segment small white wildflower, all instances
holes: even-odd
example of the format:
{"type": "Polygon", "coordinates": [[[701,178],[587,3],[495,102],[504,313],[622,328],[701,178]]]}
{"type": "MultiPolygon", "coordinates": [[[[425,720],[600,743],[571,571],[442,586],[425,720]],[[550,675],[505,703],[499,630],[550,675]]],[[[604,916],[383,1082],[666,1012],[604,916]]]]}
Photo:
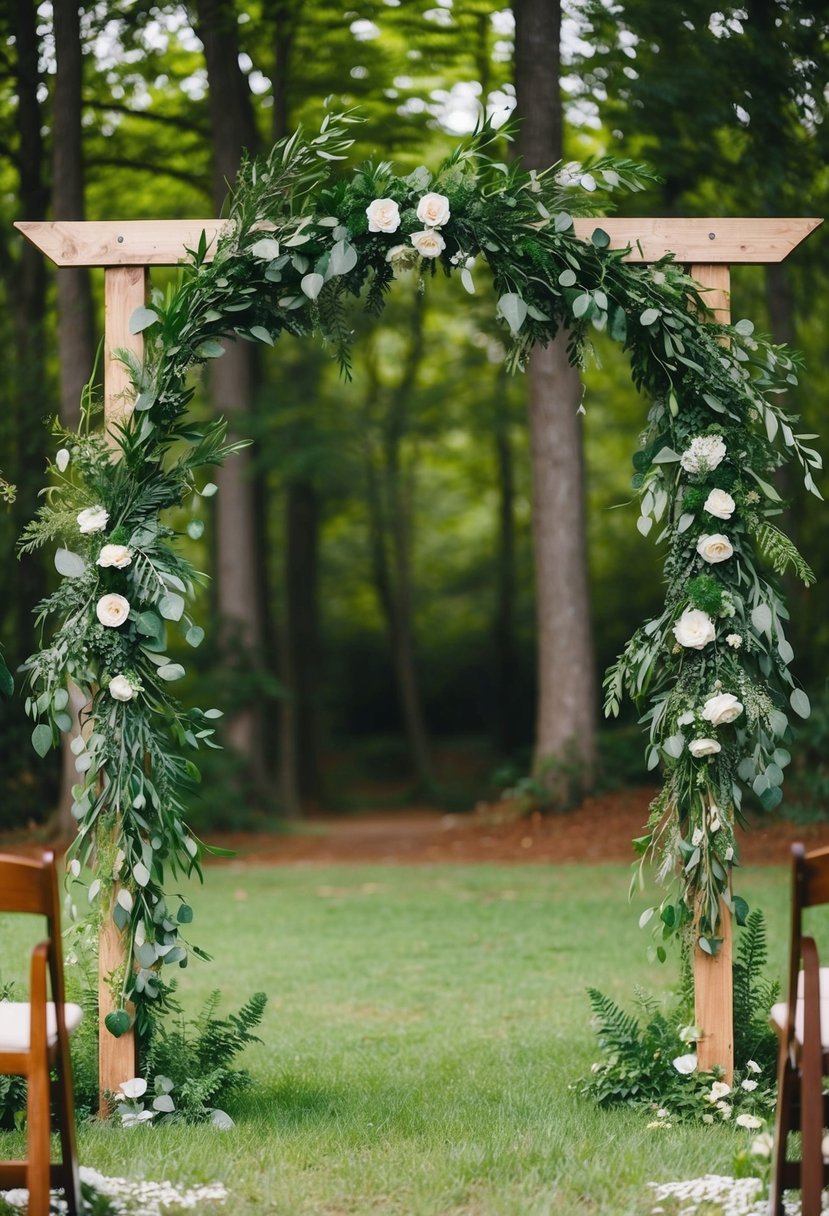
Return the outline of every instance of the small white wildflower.
{"type": "Polygon", "coordinates": [[[74,878],[79,878],[81,871],[81,865],[78,859],[76,858],[69,863],[69,871],[74,878]]]}
{"type": "Polygon", "coordinates": [[[751,1114],[745,1113],[736,1117],[735,1122],[736,1125],[750,1130],[756,1130],[762,1127],[762,1120],[751,1114]]]}
{"type": "Polygon", "coordinates": [[[770,1158],[773,1152],[774,1143],[773,1136],[767,1132],[753,1138],[749,1147],[749,1152],[754,1156],[770,1158]]]}
{"type": "Polygon", "coordinates": [[[758,1081],[747,1078],[741,1082],[741,1088],[748,1092],[754,1091],[758,1086],[758,1081]]]}
{"type": "Polygon", "coordinates": [[[728,645],[734,649],[739,649],[742,645],[743,640],[741,635],[737,633],[732,633],[727,635],[725,640],[728,645]]]}
{"type": "Polygon", "coordinates": [[[720,464],[725,457],[727,449],[723,439],[718,435],[696,436],[680,458],[680,465],[687,472],[693,474],[711,472],[720,464]]]}
{"type": "Polygon", "coordinates": [[[731,1105],[723,1101],[721,1101],[716,1104],[717,1108],[720,1113],[723,1120],[726,1121],[731,1119],[732,1109],[731,1105]]]}
{"type": "Polygon", "coordinates": [[[672,1062],[674,1068],[681,1074],[688,1075],[695,1071],[697,1067],[697,1058],[696,1053],[690,1053],[674,1058],[672,1062]]]}
{"type": "Polygon", "coordinates": [[[708,1096],[709,1101],[715,1102],[723,1098],[731,1092],[731,1086],[725,1082],[719,1081],[714,1081],[712,1085],[710,1093],[708,1096]]]}
{"type": "Polygon", "coordinates": [[[762,1072],[761,1066],[757,1062],[751,1059],[746,1062],[746,1071],[758,1074],[762,1072]]]}

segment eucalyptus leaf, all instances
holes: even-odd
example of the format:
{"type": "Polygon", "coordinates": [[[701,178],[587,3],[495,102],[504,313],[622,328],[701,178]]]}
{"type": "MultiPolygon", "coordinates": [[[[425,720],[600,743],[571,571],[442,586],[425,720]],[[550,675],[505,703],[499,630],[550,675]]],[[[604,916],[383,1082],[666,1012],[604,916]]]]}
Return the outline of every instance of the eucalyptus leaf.
{"type": "Polygon", "coordinates": [[[527,316],[527,304],[517,293],[506,293],[499,298],[497,307],[500,314],[507,323],[513,336],[519,332],[527,316]]]}
{"type": "Polygon", "coordinates": [[[801,718],[806,719],[810,716],[811,709],[809,697],[804,690],[797,688],[792,691],[790,698],[790,705],[801,718]]]}
{"type": "Polygon", "coordinates": [[[41,723],[34,728],[31,738],[32,745],[35,751],[40,758],[44,758],[51,748],[53,740],[52,731],[48,725],[41,723]]]}
{"type": "Polygon", "coordinates": [[[141,333],[151,326],[159,321],[159,315],[153,310],[144,306],[140,306],[132,312],[129,321],[129,332],[133,335],[137,335],[141,333]]]}
{"type": "Polygon", "coordinates": [[[59,574],[68,578],[74,578],[82,576],[86,571],[86,563],[81,556],[65,548],[59,548],[56,552],[54,560],[55,567],[59,574]]]}
{"type": "Polygon", "coordinates": [[[185,604],[184,598],[180,595],[169,590],[158,602],[158,610],[163,618],[174,622],[180,620],[184,612],[185,604]]]}
{"type": "Polygon", "coordinates": [[[180,663],[168,663],[157,668],[157,673],[160,678],[168,682],[177,680],[181,678],[186,674],[185,669],[180,663]]]}

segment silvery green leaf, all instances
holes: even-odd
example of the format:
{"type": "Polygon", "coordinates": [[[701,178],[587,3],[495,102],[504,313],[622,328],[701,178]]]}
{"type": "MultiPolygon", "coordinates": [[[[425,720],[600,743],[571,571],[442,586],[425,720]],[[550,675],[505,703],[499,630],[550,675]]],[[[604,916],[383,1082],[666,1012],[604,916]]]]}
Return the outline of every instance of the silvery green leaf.
{"type": "Polygon", "coordinates": [[[754,627],[758,633],[763,633],[770,637],[771,633],[772,619],[772,615],[770,607],[766,603],[761,603],[751,610],[751,620],[754,627]]]}
{"type": "Polygon", "coordinates": [[[206,359],[222,357],[225,353],[225,349],[221,342],[213,339],[210,339],[200,344],[196,351],[196,356],[202,359],[206,359]]]}
{"type": "Polygon", "coordinates": [[[216,719],[220,718],[224,716],[223,711],[214,708],[204,711],[204,717],[208,719],[216,719]]]}
{"type": "Polygon", "coordinates": [[[694,513],[690,513],[686,512],[681,515],[677,525],[677,530],[678,534],[681,534],[689,528],[693,524],[695,517],[694,513]]]}
{"type": "Polygon", "coordinates": [[[154,1110],[164,1113],[170,1113],[175,1111],[175,1104],[172,1098],[167,1094],[162,1094],[154,1099],[152,1105],[154,1110]]]}
{"type": "Polygon", "coordinates": [[[570,287],[575,285],[577,281],[577,276],[574,270],[567,268],[559,274],[558,281],[559,285],[566,287],[570,287]]]}
{"type": "Polygon", "coordinates": [[[778,652],[783,663],[787,665],[791,663],[794,658],[794,652],[793,648],[789,642],[785,637],[780,636],[778,639],[778,652]]]}
{"type": "Polygon", "coordinates": [[[470,271],[464,267],[461,272],[461,282],[468,294],[475,294],[475,286],[470,271]]]}
{"type": "Polygon", "coordinates": [[[655,907],[652,906],[645,909],[640,915],[638,924],[640,929],[645,927],[652,918],[656,910],[655,907]]]}
{"type": "Polygon", "coordinates": [[[652,463],[658,464],[678,462],[680,459],[680,455],[667,446],[661,449],[653,458],[652,463]]]}
{"type": "Polygon", "coordinates": [[[204,630],[200,627],[196,625],[192,625],[188,629],[185,635],[185,640],[191,647],[195,648],[199,646],[204,637],[204,630]]]}
{"type": "Polygon", "coordinates": [[[44,758],[52,746],[52,730],[48,725],[41,723],[36,726],[33,731],[31,737],[32,745],[38,756],[44,758]]]}
{"type": "Polygon", "coordinates": [[[647,536],[651,530],[653,525],[653,519],[649,516],[640,515],[636,522],[637,529],[643,537],[647,536]]]}
{"type": "Polygon", "coordinates": [[[772,410],[767,408],[765,411],[765,422],[766,430],[769,442],[772,443],[776,437],[779,425],[777,417],[772,410]]]}
{"type": "Polygon", "coordinates": [[[156,948],[153,942],[145,942],[135,948],[135,957],[140,966],[146,969],[151,969],[155,964],[157,960],[156,948]]]}
{"type": "Polygon", "coordinates": [[[279,242],[274,238],[262,238],[252,245],[249,252],[255,259],[263,261],[270,261],[275,259],[279,256],[280,250],[279,242]]]}
{"type": "Polygon", "coordinates": [[[539,321],[549,321],[550,317],[532,304],[528,304],[528,315],[532,318],[539,321]]]}
{"type": "Polygon", "coordinates": [[[773,708],[769,715],[769,722],[772,730],[777,738],[784,736],[788,727],[788,717],[781,711],[773,708]]]}
{"type": "Polygon", "coordinates": [[[275,344],[270,332],[264,326],[258,325],[253,325],[249,331],[250,335],[259,341],[271,346],[275,344]]]}
{"type": "Polygon", "coordinates": [[[795,712],[801,717],[805,719],[809,717],[811,709],[809,699],[806,692],[798,688],[793,690],[790,696],[790,703],[795,712]]]}
{"type": "Polygon", "coordinates": [[[555,232],[564,232],[569,230],[573,225],[572,216],[568,213],[562,211],[555,216],[554,223],[555,232]]]}
{"type": "Polygon", "coordinates": [[[734,326],[735,331],[742,336],[750,336],[754,331],[754,325],[751,320],[744,318],[745,319],[738,320],[734,326]]]}
{"type": "Polygon", "coordinates": [[[784,780],[784,774],[781,768],[773,762],[767,765],[765,772],[770,784],[774,786],[781,786],[784,780]]]}
{"type": "Polygon", "coordinates": [[[214,1108],[211,1112],[209,1117],[209,1121],[211,1125],[220,1130],[231,1130],[235,1125],[233,1119],[224,1111],[218,1108],[214,1108]]]}
{"type": "Polygon", "coordinates": [[[211,497],[217,493],[218,487],[215,483],[207,482],[201,491],[201,496],[207,498],[211,497]]]}
{"type": "Polygon", "coordinates": [[[153,310],[144,306],[140,306],[133,311],[130,317],[129,324],[129,330],[132,335],[136,335],[144,331],[159,320],[158,314],[153,310]]]}
{"type": "Polygon", "coordinates": [[[66,688],[58,688],[55,692],[52,699],[53,710],[60,711],[65,709],[69,702],[69,694],[66,688]]]}
{"type": "Polygon", "coordinates": [[[338,241],[331,249],[328,271],[329,277],[333,277],[346,274],[356,266],[358,260],[356,250],[344,241],[338,241]]]}
{"type": "Polygon", "coordinates": [[[172,621],[176,621],[180,620],[183,614],[185,606],[185,602],[182,596],[174,592],[170,591],[163,596],[158,603],[158,611],[163,618],[172,621]]]}
{"type": "Polygon", "coordinates": [[[84,752],[86,748],[86,744],[84,738],[80,735],[73,738],[69,746],[73,755],[77,756],[84,752]]]}
{"type": "Polygon", "coordinates": [[[498,312],[506,321],[513,335],[518,333],[527,315],[527,303],[516,293],[505,293],[498,301],[498,312]]]}
{"type": "Polygon", "coordinates": [[[174,681],[182,678],[185,674],[185,669],[181,664],[175,663],[167,663],[158,667],[157,673],[160,678],[166,681],[174,681]]]}
{"type": "Polygon", "coordinates": [[[204,522],[199,519],[195,519],[188,522],[186,529],[188,536],[194,540],[198,540],[202,535],[204,531],[204,522]]]}
{"type": "Polygon", "coordinates": [[[414,191],[423,191],[427,190],[431,182],[432,176],[430,172],[426,167],[421,165],[416,168],[404,179],[405,183],[411,186],[414,191]]]}
{"type": "Polygon", "coordinates": [[[662,747],[666,754],[672,758],[677,759],[681,756],[685,748],[685,738],[680,734],[676,734],[671,736],[664,740],[662,747]]]}
{"type": "Polygon", "coordinates": [[[65,447],[58,450],[55,459],[55,465],[61,473],[65,471],[69,464],[70,460],[70,452],[65,447]]]}
{"type": "Polygon", "coordinates": [[[302,278],[300,286],[305,295],[312,300],[317,300],[325,281],[323,275],[316,273],[309,273],[302,278]]]}
{"type": "Polygon", "coordinates": [[[588,292],[583,292],[575,298],[572,304],[572,312],[574,317],[580,318],[586,314],[592,302],[592,298],[588,292]]]}
{"type": "Polygon", "coordinates": [[[318,227],[325,227],[336,228],[340,222],[337,217],[327,216],[328,217],[323,217],[315,221],[318,227]]]}
{"type": "Polygon", "coordinates": [[[97,896],[101,888],[101,880],[97,878],[91,882],[88,891],[87,896],[89,903],[92,903],[97,896]]]}
{"type": "Polygon", "coordinates": [[[150,879],[150,872],[143,863],[139,861],[133,866],[133,875],[137,884],[142,887],[146,886],[150,879]]]}
{"type": "Polygon", "coordinates": [[[648,327],[652,325],[657,321],[661,314],[659,310],[655,308],[647,308],[639,315],[639,321],[643,326],[648,327]]]}
{"type": "Polygon", "coordinates": [[[55,568],[62,576],[70,578],[80,577],[86,570],[86,564],[81,556],[65,548],[59,548],[56,552],[54,560],[55,568]]]}

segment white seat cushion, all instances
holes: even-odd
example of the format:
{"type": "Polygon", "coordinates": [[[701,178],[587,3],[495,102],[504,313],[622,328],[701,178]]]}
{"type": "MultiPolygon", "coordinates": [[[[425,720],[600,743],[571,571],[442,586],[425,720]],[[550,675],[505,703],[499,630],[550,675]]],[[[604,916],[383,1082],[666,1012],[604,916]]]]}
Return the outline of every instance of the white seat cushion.
{"type": "MultiPolygon", "coordinates": [[[[26,1002],[13,1002],[2,1000],[0,1004],[0,1053],[28,1052],[30,1041],[30,1004],[26,1002]]],[[[77,1027],[83,1018],[83,1010],[78,1004],[66,1003],[64,1007],[66,1028],[70,1035],[77,1027]]],[[[46,1007],[48,1044],[53,1046],[57,1039],[57,1030],[54,1003],[48,1002],[46,1007]]]]}
{"type": "MultiPolygon", "coordinates": [[[[829,1050],[829,968],[819,968],[821,1043],[824,1050],[829,1050]]],[[[795,1035],[798,1041],[802,1043],[803,1033],[803,971],[801,971],[798,980],[798,996],[795,1013],[795,1035]]],[[[788,1001],[783,1001],[774,1005],[770,1012],[771,1020],[781,1029],[785,1029],[787,1022],[788,1001]]]]}

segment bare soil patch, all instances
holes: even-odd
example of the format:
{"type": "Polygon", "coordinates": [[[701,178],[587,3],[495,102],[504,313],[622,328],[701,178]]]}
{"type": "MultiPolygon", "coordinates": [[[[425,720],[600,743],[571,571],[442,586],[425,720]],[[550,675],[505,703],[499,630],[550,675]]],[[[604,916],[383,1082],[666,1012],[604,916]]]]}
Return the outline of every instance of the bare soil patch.
{"type": "MultiPolygon", "coordinates": [[[[265,834],[229,833],[209,837],[210,842],[236,850],[236,861],[277,865],[369,862],[400,863],[490,862],[497,863],[574,863],[629,862],[635,859],[630,840],[642,833],[655,787],[614,791],[586,799],[578,808],[559,814],[524,814],[514,801],[479,805],[472,813],[448,815],[428,806],[381,810],[336,817],[316,816],[295,826],[290,832],[265,834]]],[[[791,842],[802,840],[808,849],[829,846],[829,822],[805,825],[765,817],[753,820],[750,830],[739,832],[740,859],[747,864],[784,864],[789,860],[791,842]]]]}

